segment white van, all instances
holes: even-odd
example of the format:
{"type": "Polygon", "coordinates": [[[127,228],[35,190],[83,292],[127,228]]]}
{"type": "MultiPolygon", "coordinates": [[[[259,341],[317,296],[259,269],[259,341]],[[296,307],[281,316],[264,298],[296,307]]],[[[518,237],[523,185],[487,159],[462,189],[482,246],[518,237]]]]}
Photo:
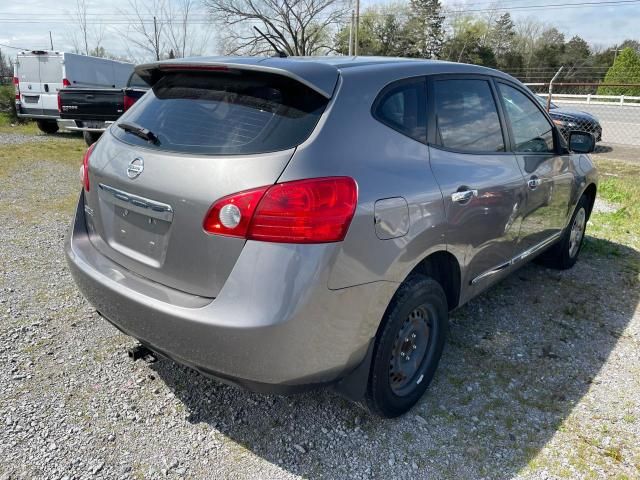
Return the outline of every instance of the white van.
{"type": "Polygon", "coordinates": [[[16,109],[20,117],[36,119],[39,129],[46,133],[55,133],[58,129],[57,121],[59,117],[57,94],[60,89],[66,86],[89,87],[122,88],[126,86],[129,77],[133,71],[134,64],[101,58],[68,53],[48,51],[27,51],[17,55],[14,73],[14,82],[16,90],[16,109]]]}

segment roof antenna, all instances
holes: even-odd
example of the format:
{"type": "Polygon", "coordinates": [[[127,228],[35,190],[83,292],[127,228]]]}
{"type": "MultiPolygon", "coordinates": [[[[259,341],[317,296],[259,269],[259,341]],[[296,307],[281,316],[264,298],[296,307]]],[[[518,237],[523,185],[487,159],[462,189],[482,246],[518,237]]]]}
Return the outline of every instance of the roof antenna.
{"type": "Polygon", "coordinates": [[[258,29],[258,27],[254,26],[252,27],[272,46],[276,53],[275,57],[276,56],[282,58],[287,58],[287,54],[283,51],[279,49],[276,45],[268,36],[258,29]]]}

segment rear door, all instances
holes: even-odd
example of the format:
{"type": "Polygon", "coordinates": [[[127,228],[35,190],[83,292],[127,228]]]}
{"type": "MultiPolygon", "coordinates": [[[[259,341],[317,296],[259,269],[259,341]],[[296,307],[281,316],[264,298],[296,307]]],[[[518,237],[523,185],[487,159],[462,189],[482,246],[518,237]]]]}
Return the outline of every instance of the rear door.
{"type": "Polygon", "coordinates": [[[18,62],[17,70],[19,85],[21,96],[21,109],[22,113],[32,115],[43,115],[42,97],[41,99],[42,88],[40,80],[40,65],[39,56],[35,55],[20,55],[17,60],[18,62]]]}
{"type": "Polygon", "coordinates": [[[310,135],[329,100],[300,82],[275,74],[232,69],[218,71],[198,72],[194,70],[170,72],[163,76],[146,95],[121,117],[99,141],[89,161],[90,192],[86,195],[87,225],[92,243],[105,255],[129,270],[160,283],[196,295],[216,297],[246,243],[243,239],[207,234],[203,228],[203,222],[211,205],[222,197],[245,190],[275,184],[297,147],[310,135]],[[123,123],[136,124],[153,132],[157,140],[149,141],[119,127],[123,123]]]}
{"type": "Polygon", "coordinates": [[[44,115],[58,117],[57,102],[57,94],[59,89],[63,88],[63,71],[62,56],[58,55],[38,55],[40,78],[40,86],[41,104],[44,115]]]}
{"type": "Polygon", "coordinates": [[[519,253],[529,251],[543,246],[559,236],[566,222],[573,183],[573,176],[569,154],[561,154],[556,133],[553,125],[542,111],[539,103],[522,89],[512,84],[496,82],[500,98],[504,106],[505,115],[510,130],[516,157],[527,183],[526,194],[526,204],[518,248],[519,253]]]}
{"type": "Polygon", "coordinates": [[[443,193],[447,224],[447,247],[465,262],[463,282],[482,288],[505,271],[515,253],[519,230],[519,219],[525,198],[523,176],[513,153],[509,152],[504,121],[495,90],[490,78],[481,76],[434,76],[430,83],[429,150],[431,167],[443,193]]]}

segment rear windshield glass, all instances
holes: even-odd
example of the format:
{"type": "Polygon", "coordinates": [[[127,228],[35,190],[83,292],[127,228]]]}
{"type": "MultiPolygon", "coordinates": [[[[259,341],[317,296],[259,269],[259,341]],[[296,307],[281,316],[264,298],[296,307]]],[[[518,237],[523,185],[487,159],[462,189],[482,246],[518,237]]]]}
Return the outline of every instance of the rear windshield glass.
{"type": "Polygon", "coordinates": [[[206,154],[254,154],[288,149],[300,144],[310,135],[326,105],[327,100],[319,94],[298,82],[279,75],[229,70],[221,72],[181,72],[171,73],[160,79],[148,93],[136,105],[120,118],[119,123],[133,123],[150,131],[158,141],[151,142],[114,125],[111,130],[116,137],[128,143],[171,151],[206,154]]]}

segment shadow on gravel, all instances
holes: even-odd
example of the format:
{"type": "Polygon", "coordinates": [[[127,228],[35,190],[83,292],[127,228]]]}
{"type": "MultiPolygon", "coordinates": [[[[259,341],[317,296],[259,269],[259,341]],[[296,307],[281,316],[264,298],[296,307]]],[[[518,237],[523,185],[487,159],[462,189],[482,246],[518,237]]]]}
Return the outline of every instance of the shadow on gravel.
{"type": "Polygon", "coordinates": [[[480,478],[510,478],[526,467],[560,427],[594,382],[604,363],[633,316],[640,292],[637,283],[640,253],[620,245],[588,237],[580,262],[570,271],[558,272],[531,263],[453,314],[449,342],[433,384],[419,405],[402,419],[386,420],[375,418],[327,390],[289,397],[264,396],[225,386],[162,358],[152,367],[185,405],[191,423],[206,423],[252,453],[291,472],[310,478],[408,478],[425,477],[480,478]]]}

